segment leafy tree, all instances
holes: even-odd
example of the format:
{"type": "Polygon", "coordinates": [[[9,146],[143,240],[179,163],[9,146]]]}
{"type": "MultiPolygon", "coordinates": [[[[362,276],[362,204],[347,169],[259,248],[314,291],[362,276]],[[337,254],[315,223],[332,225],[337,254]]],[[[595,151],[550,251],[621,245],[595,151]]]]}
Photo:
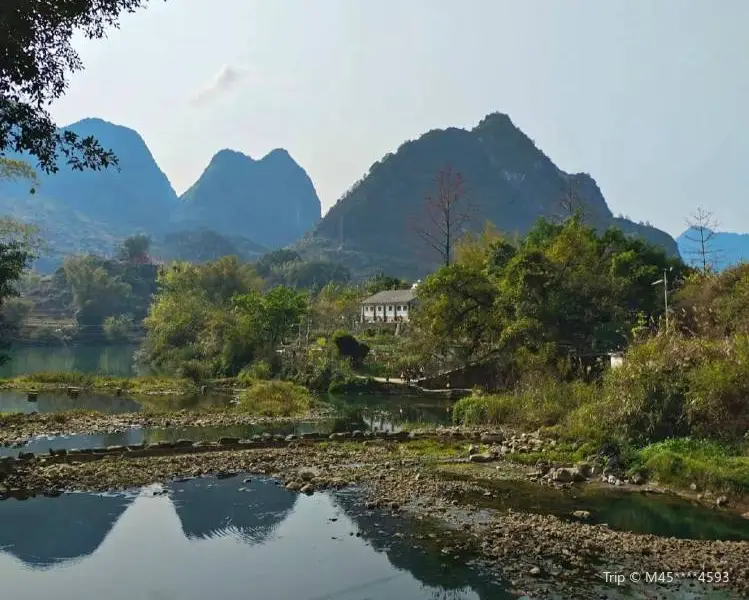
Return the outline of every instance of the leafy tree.
{"type": "Polygon", "coordinates": [[[146,4],[146,0],[9,0],[0,11],[0,33],[3,51],[0,55],[0,156],[8,152],[29,153],[37,159],[41,169],[46,172],[56,172],[58,156],[62,154],[73,169],[98,169],[117,163],[113,153],[102,148],[92,137],[82,138],[68,131],[59,132],[52,121],[46,107],[66,92],[69,74],[83,69],[82,62],[71,44],[74,34],[80,33],[89,38],[98,39],[104,37],[107,28],[117,27],[119,16],[124,12],[132,12],[146,4]]]}
{"type": "Polygon", "coordinates": [[[346,283],[330,282],[312,297],[310,308],[311,318],[316,328],[320,330],[329,331],[350,323],[358,317],[360,310],[360,301],[362,297],[362,291],[356,286],[346,283]]]}
{"type": "Polygon", "coordinates": [[[259,274],[265,277],[269,276],[274,269],[278,268],[291,263],[301,262],[302,258],[299,253],[290,249],[286,249],[282,248],[268,253],[262,256],[256,263],[256,268],[259,274]]]}
{"type": "Polygon", "coordinates": [[[407,282],[399,278],[387,275],[381,271],[365,282],[364,287],[367,295],[373,295],[379,292],[392,290],[407,289],[409,286],[407,282]]]}
{"type": "Polygon", "coordinates": [[[350,271],[345,266],[326,261],[298,261],[286,263],[281,267],[273,269],[273,274],[278,282],[291,287],[318,290],[330,283],[346,283],[351,279],[350,271]]]}
{"type": "Polygon", "coordinates": [[[182,231],[168,234],[164,237],[163,252],[170,258],[192,262],[202,262],[211,261],[226,256],[240,256],[241,252],[232,241],[216,232],[208,229],[201,229],[196,231],[182,231]]]}
{"type": "Polygon", "coordinates": [[[260,289],[264,284],[251,264],[240,262],[237,257],[228,256],[203,264],[194,264],[183,262],[175,262],[163,268],[158,280],[159,286],[167,292],[177,294],[192,294],[197,293],[204,294],[208,300],[217,304],[226,304],[236,294],[242,294],[254,289],[260,289]]]}
{"type": "Polygon", "coordinates": [[[643,313],[656,318],[663,310],[660,298],[652,284],[664,268],[672,268],[677,281],[689,270],[679,261],[668,257],[659,249],[614,229],[599,233],[575,216],[558,225],[542,219],[516,248],[492,235],[468,238],[453,264],[442,267],[418,287],[419,309],[414,316],[414,324],[425,351],[438,354],[442,360],[459,364],[491,358],[514,364],[529,353],[542,358],[545,364],[578,363],[586,355],[606,352],[624,347],[643,313]]]}
{"type": "Polygon", "coordinates": [[[337,350],[339,356],[349,360],[352,366],[357,367],[361,366],[366,357],[369,353],[370,349],[366,343],[361,343],[352,335],[344,331],[338,331],[333,335],[332,340],[337,350]]]}
{"type": "Polygon", "coordinates": [[[149,236],[144,234],[138,234],[129,237],[124,240],[117,252],[117,257],[120,261],[131,264],[146,264],[150,262],[149,252],[151,244],[151,240],[149,236]]]}
{"type": "Polygon", "coordinates": [[[82,326],[100,327],[108,316],[122,313],[133,289],[118,276],[111,276],[105,267],[107,262],[99,257],[88,255],[67,257],[64,262],[63,267],[65,278],[71,289],[73,307],[75,311],[77,323],[82,326]]]}

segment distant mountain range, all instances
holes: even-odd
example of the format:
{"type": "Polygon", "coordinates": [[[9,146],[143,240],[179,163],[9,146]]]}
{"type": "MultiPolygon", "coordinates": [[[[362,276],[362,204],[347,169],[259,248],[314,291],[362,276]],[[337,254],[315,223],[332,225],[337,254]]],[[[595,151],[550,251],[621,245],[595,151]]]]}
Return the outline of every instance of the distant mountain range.
{"type": "MultiPolygon", "coordinates": [[[[741,262],[749,261],[749,234],[725,232],[711,232],[710,238],[706,246],[708,262],[713,262],[715,270],[721,270],[741,262]]],[[[698,245],[694,240],[699,240],[699,231],[690,228],[677,237],[676,241],[683,260],[688,264],[699,266],[702,262],[698,245]]]]}
{"type": "Polygon", "coordinates": [[[425,199],[435,188],[435,174],[447,165],[465,179],[466,199],[472,215],[470,229],[482,229],[487,220],[510,236],[525,234],[540,216],[552,218],[560,214],[560,202],[571,190],[576,194],[589,221],[599,227],[617,226],[627,233],[640,236],[664,248],[671,254],[677,254],[676,243],[667,233],[648,225],[613,216],[594,180],[587,174],[568,174],[559,169],[506,115],[497,113],[486,117],[472,130],[452,128],[431,131],[412,141],[408,141],[373,165],[367,174],[338,201],[299,246],[303,251],[341,262],[355,272],[374,272],[382,268],[395,275],[407,277],[421,276],[436,265],[436,257],[426,258],[422,241],[410,225],[422,213],[425,199]]]}
{"type": "Polygon", "coordinates": [[[38,225],[52,252],[38,266],[53,269],[65,254],[88,252],[109,254],[125,236],[147,232],[154,241],[154,255],[164,259],[206,260],[232,251],[248,259],[275,248],[295,245],[307,258],[344,263],[357,277],[383,270],[401,277],[420,277],[436,265],[434,257],[427,256],[410,224],[420,216],[425,196],[433,190],[436,172],[447,165],[463,175],[473,216],[470,229],[481,229],[487,220],[511,236],[524,234],[540,216],[553,217],[559,214],[561,198],[573,190],[580,200],[589,221],[599,227],[615,226],[677,253],[676,243],[668,234],[648,225],[613,216],[596,183],[588,174],[569,174],[560,170],[505,114],[490,114],[471,131],[454,128],[431,131],[405,144],[370,167],[369,173],[341,198],[321,220],[321,206],[312,181],[286,150],[278,149],[258,160],[229,149],[218,151],[194,185],[179,198],[138,132],[98,119],[86,119],[65,128],[84,136],[92,135],[106,148],[111,148],[119,158],[120,168],[97,172],[73,172],[63,166],[56,175],[42,175],[37,194],[30,195],[27,182],[0,183],[0,212],[38,225]]]}
{"type": "Polygon", "coordinates": [[[258,162],[238,152],[223,150],[217,153],[199,179],[182,197],[178,197],[166,176],[160,169],[141,136],[133,130],[98,119],[86,119],[64,128],[83,136],[94,136],[104,148],[113,149],[119,160],[119,169],[78,172],[62,166],[57,174],[41,176],[36,195],[30,194],[28,182],[0,182],[0,215],[9,215],[39,226],[51,252],[37,265],[46,270],[57,266],[64,255],[83,252],[109,254],[124,237],[137,233],[148,233],[154,241],[154,251],[161,258],[180,258],[191,259],[231,248],[246,258],[293,243],[318,221],[321,215],[320,201],[308,176],[285,150],[274,150],[258,162]],[[207,250],[194,245],[204,242],[209,244],[207,250]]]}

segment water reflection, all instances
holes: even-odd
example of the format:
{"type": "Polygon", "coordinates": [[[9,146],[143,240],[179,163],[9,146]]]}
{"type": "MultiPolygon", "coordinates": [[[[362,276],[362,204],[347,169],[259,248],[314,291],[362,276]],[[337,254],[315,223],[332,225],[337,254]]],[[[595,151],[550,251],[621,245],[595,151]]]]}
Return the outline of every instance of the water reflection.
{"type": "Polygon", "coordinates": [[[212,597],[230,600],[252,598],[267,600],[423,600],[449,597],[458,600],[492,600],[508,597],[477,574],[459,566],[442,568],[443,559],[424,560],[425,554],[413,551],[408,543],[392,537],[392,531],[409,532],[404,522],[360,520],[353,500],[336,503],[331,495],[298,496],[270,482],[234,480],[197,479],[169,486],[167,495],[155,495],[148,489],[135,496],[106,497],[78,494],[0,503],[0,567],[3,595],[19,600],[53,597],[57,600],[98,599],[129,600],[133,598],[195,600],[212,597]]]}
{"type": "MultiPolygon", "coordinates": [[[[508,509],[539,514],[552,514],[569,520],[573,511],[582,510],[590,512],[589,522],[593,524],[604,524],[616,530],[687,539],[749,541],[749,521],[732,512],[714,510],[671,494],[651,494],[624,492],[611,487],[588,486],[571,490],[559,490],[524,481],[499,481],[484,483],[493,490],[494,497],[487,497],[478,492],[468,494],[474,502],[487,507],[502,510],[508,509]]],[[[457,479],[466,479],[458,475],[452,476],[457,479]]]]}
{"type": "Polygon", "coordinates": [[[108,414],[117,414],[131,412],[138,412],[142,406],[134,399],[107,394],[84,393],[74,398],[63,392],[40,392],[36,401],[32,402],[28,401],[26,392],[14,390],[0,390],[0,412],[19,413],[29,414],[34,412],[47,413],[75,410],[85,410],[96,411],[108,414]]]}
{"type": "Polygon", "coordinates": [[[155,397],[143,397],[117,396],[113,394],[82,392],[74,398],[63,391],[39,391],[36,401],[28,401],[26,391],[4,389],[0,391],[0,412],[21,413],[29,414],[34,412],[47,413],[81,410],[94,411],[106,414],[119,414],[137,412],[146,409],[156,412],[192,410],[228,405],[232,398],[227,394],[212,394],[162,395],[155,397]]]}
{"type": "Polygon", "coordinates": [[[0,366],[0,378],[7,378],[39,372],[76,372],[123,377],[148,374],[147,369],[137,366],[134,361],[134,356],[138,346],[130,344],[119,345],[53,346],[25,346],[12,348],[10,352],[10,360],[0,366]]]}

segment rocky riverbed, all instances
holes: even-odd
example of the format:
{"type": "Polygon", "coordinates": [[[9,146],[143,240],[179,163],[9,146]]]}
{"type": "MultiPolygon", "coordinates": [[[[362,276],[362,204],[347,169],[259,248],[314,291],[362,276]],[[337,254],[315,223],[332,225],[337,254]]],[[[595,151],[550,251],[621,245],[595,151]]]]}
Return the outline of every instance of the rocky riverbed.
{"type": "Polygon", "coordinates": [[[303,420],[308,421],[329,418],[331,413],[323,411],[315,411],[301,417],[297,416],[293,418],[265,417],[249,414],[236,410],[227,409],[217,410],[202,412],[184,410],[166,413],[139,413],[109,414],[75,411],[59,413],[41,413],[0,415],[0,445],[21,447],[33,436],[56,436],[78,434],[117,433],[136,427],[161,428],[204,427],[225,427],[288,423],[303,420]]]}
{"type": "MultiPolygon", "coordinates": [[[[527,476],[529,469],[520,468],[500,459],[504,436],[496,434],[463,434],[445,441],[442,455],[423,441],[397,440],[394,436],[366,437],[360,432],[351,436],[339,435],[328,441],[291,439],[255,443],[237,444],[226,450],[221,444],[192,448],[185,445],[158,446],[153,456],[143,449],[115,449],[100,456],[72,454],[4,461],[0,469],[0,495],[28,496],[37,493],[56,494],[63,490],[102,491],[128,489],[152,483],[210,474],[241,479],[258,475],[271,476],[287,487],[303,494],[357,484],[365,491],[367,506],[421,519],[436,519],[443,525],[442,552],[448,555],[468,549],[480,554],[486,565],[513,583],[513,587],[536,597],[551,596],[586,598],[606,597],[603,572],[622,573],[651,571],[727,573],[727,581],[716,584],[740,596],[749,594],[749,542],[683,540],[630,533],[586,523],[584,514],[572,521],[551,516],[490,509],[473,499],[494,493],[488,482],[497,477],[527,476]],[[460,465],[462,479],[446,476],[442,464],[460,465]],[[449,533],[460,529],[461,537],[449,533]]],[[[686,577],[660,589],[671,597],[681,597],[676,587],[699,591],[702,582],[686,577]]],[[[555,481],[556,467],[550,466],[545,475],[532,471],[553,485],[575,486],[582,475],[557,476],[565,481],[555,481]]]]}

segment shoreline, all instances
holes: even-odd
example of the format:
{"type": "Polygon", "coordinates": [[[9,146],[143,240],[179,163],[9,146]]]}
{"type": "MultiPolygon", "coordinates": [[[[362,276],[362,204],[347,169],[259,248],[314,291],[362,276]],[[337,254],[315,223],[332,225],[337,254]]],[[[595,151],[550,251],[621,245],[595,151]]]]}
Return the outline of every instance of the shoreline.
{"type": "MultiPolygon", "coordinates": [[[[539,438],[527,433],[513,433],[503,430],[488,431],[482,427],[426,427],[397,433],[353,431],[329,434],[305,434],[307,441],[324,442],[328,440],[361,442],[387,440],[406,443],[410,440],[430,440],[438,444],[451,442],[464,443],[465,461],[470,461],[475,476],[483,471],[488,480],[496,479],[496,464],[511,464],[524,472],[523,479],[530,482],[550,485],[561,488],[583,483],[589,486],[615,487],[621,491],[640,492],[644,490],[675,495],[683,499],[708,507],[714,507],[717,499],[725,495],[727,500],[722,508],[743,515],[749,515],[749,494],[725,493],[721,490],[697,490],[671,485],[662,485],[657,481],[636,481],[604,467],[605,460],[599,464],[579,463],[563,460],[538,460],[534,466],[521,459],[532,450],[554,451],[555,438],[539,438]],[[580,466],[590,471],[581,476],[580,466]]],[[[304,422],[321,422],[336,417],[328,408],[312,410],[305,414],[286,417],[264,416],[218,407],[213,409],[110,414],[95,412],[72,411],[61,413],[19,413],[0,415],[0,445],[16,449],[22,454],[29,441],[39,437],[58,437],[74,435],[96,435],[121,433],[129,430],[146,428],[161,430],[188,428],[215,428],[281,426],[304,422]]],[[[274,443],[289,444],[295,435],[266,434],[253,436],[256,444],[269,439],[274,443]]],[[[158,442],[150,447],[166,450],[174,447],[168,442],[158,442]]],[[[194,439],[193,444],[201,444],[206,448],[214,447],[217,443],[194,439]]],[[[181,440],[183,452],[187,446],[187,440],[181,440]]]]}
{"type": "MultiPolygon", "coordinates": [[[[515,586],[542,592],[550,586],[573,586],[577,598],[601,596],[582,596],[578,587],[583,580],[592,589],[601,584],[602,571],[709,571],[730,573],[728,588],[740,593],[749,593],[749,542],[684,540],[610,529],[604,525],[566,520],[555,515],[490,509],[471,498],[490,493],[489,479],[483,472],[489,464],[474,464],[456,457],[446,462],[430,453],[430,437],[415,441],[406,434],[354,439],[338,434],[333,439],[261,437],[245,442],[230,439],[214,444],[162,443],[140,448],[111,448],[99,455],[95,452],[70,453],[0,461],[1,490],[10,496],[55,495],[68,490],[99,492],[123,490],[185,478],[212,475],[227,478],[246,473],[274,478],[293,490],[318,491],[356,486],[362,489],[368,509],[378,508],[419,519],[434,519],[447,528],[467,533],[477,554],[515,586]],[[462,481],[450,478],[438,466],[451,463],[465,465],[471,476],[462,481]]],[[[449,438],[444,441],[451,449],[469,444],[471,440],[449,438]]],[[[516,476],[522,477],[523,467],[500,461],[516,476]]],[[[579,486],[596,484],[579,482],[579,486]]]]}

